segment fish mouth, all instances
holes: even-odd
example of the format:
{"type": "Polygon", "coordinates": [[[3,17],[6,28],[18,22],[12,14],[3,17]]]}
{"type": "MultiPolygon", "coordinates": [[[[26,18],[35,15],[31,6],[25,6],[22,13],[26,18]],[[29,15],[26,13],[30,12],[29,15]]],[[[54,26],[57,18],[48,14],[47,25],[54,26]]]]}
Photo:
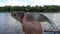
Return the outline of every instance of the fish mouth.
{"type": "Polygon", "coordinates": [[[22,12],[11,12],[11,16],[18,21],[22,22],[22,18],[23,19],[22,17],[24,16],[24,13],[22,12]]]}

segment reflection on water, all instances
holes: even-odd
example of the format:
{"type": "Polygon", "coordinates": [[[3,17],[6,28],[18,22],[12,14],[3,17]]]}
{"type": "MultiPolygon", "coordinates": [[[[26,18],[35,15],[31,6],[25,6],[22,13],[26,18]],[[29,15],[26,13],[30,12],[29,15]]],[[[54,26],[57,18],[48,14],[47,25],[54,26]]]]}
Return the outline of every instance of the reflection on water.
{"type": "Polygon", "coordinates": [[[10,13],[0,13],[0,34],[24,34],[22,30],[22,27],[20,23],[18,22],[20,21],[17,21],[13,18],[11,17],[10,13]]]}
{"type": "MultiPolygon", "coordinates": [[[[24,34],[24,32],[23,33],[22,27],[20,22],[16,20],[13,17],[12,18],[10,13],[0,13],[0,34],[24,34]]],[[[47,13],[43,14],[50,18],[50,19],[55,22],[56,26],[58,26],[58,29],[59,29],[59,19],[60,17],[59,17],[59,14],[57,14],[58,16],[56,16],[56,13],[55,13],[51,15],[51,14],[47,14],[47,13]],[[58,18],[57,18],[58,17],[58,18]],[[54,20],[55,19],[55,20],[54,20]],[[57,20],[57,21],[56,20],[57,20]],[[55,21],[56,21],[56,22],[55,21]]],[[[41,23],[42,24],[42,29],[50,29],[52,27],[48,24],[48,22],[45,23],[45,22],[41,23]],[[47,25],[48,25],[48,26],[47,25]]],[[[53,32],[48,32],[46,33],[46,32],[43,32],[44,34],[53,34],[53,32]]],[[[59,34],[59,33],[56,33],[56,34],[59,34]]]]}

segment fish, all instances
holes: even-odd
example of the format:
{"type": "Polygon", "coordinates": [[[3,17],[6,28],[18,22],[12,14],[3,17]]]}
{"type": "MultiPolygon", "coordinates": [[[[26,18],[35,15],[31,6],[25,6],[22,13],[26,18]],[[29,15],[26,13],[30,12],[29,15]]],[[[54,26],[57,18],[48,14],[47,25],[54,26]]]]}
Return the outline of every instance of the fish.
{"type": "Polygon", "coordinates": [[[53,23],[54,22],[49,19],[49,18],[42,14],[37,12],[28,12],[21,11],[17,12],[11,12],[11,16],[22,23],[24,15],[25,13],[27,15],[26,19],[28,20],[26,21],[34,21],[32,20],[41,21],[47,21],[53,28],[54,30],[58,29],[54,26],[57,26],[53,23]]]}

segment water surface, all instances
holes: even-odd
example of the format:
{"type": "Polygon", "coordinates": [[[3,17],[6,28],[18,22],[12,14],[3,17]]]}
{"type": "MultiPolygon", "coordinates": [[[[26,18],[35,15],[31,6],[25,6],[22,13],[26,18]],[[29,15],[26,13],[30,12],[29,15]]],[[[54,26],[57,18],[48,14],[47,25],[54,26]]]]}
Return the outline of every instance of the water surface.
{"type": "MultiPolygon", "coordinates": [[[[12,18],[10,13],[0,13],[0,34],[24,34],[23,30],[22,29],[21,23],[13,18],[13,16],[12,18]]],[[[48,18],[54,22],[58,30],[59,29],[60,31],[60,13],[50,13],[52,14],[48,13],[43,13],[44,15],[48,17],[48,18]]],[[[42,29],[52,29],[51,25],[48,24],[48,22],[43,22],[41,23],[42,25],[42,29]]],[[[55,34],[53,32],[42,32],[45,34],[55,34]]],[[[57,33],[56,34],[60,34],[58,33],[57,33]]]]}

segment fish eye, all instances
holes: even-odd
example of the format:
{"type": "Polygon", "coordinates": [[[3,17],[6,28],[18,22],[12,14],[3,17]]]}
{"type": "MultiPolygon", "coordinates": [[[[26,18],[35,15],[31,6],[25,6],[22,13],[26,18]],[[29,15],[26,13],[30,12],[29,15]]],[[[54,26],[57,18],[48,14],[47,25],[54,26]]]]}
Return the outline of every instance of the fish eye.
{"type": "Polygon", "coordinates": [[[16,16],[15,12],[14,15],[15,16],[16,16]]]}

